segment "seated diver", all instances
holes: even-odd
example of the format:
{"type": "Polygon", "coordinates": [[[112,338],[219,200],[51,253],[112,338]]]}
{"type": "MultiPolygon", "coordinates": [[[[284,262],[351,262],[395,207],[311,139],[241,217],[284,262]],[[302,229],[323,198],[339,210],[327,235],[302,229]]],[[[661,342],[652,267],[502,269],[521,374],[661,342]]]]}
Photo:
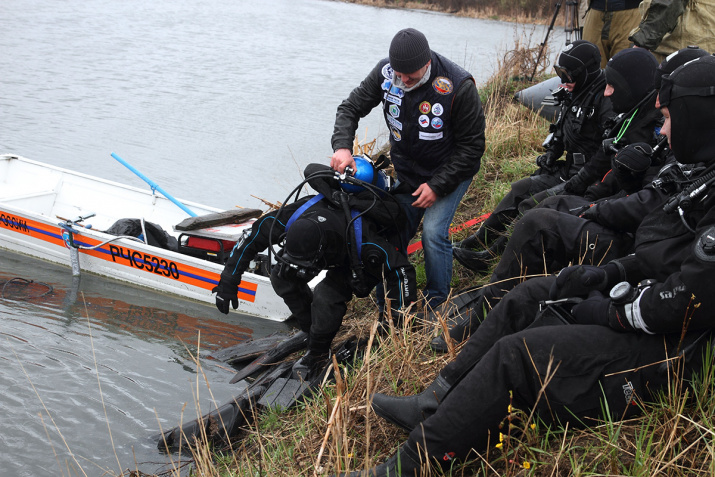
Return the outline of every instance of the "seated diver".
{"type": "Polygon", "coordinates": [[[603,95],[606,84],[604,73],[600,68],[601,56],[597,47],[592,43],[582,40],[577,40],[565,47],[560,54],[554,67],[563,84],[554,94],[561,102],[557,118],[550,128],[550,132],[543,144],[545,151],[535,159],[538,169],[529,176],[511,184],[511,189],[475,233],[454,246],[453,255],[461,264],[466,251],[474,250],[475,256],[488,259],[478,263],[468,258],[462,264],[475,271],[483,271],[489,268],[488,260],[504,249],[502,235],[510,223],[517,217],[519,204],[531,198],[537,193],[554,187],[573,177],[599,149],[607,123],[614,115],[610,100],[603,95]],[[486,250],[477,252],[481,247],[486,250]]]}
{"type": "Polygon", "coordinates": [[[665,206],[656,208],[644,218],[635,235],[635,253],[602,266],[582,265],[567,267],[557,275],[529,280],[516,287],[494,307],[454,361],[443,368],[435,382],[421,394],[407,397],[373,396],[372,405],[377,414],[410,431],[409,437],[392,457],[375,468],[346,474],[352,476],[418,476],[428,462],[447,467],[475,452],[482,453],[495,443],[510,406],[524,410],[534,409],[543,422],[581,426],[601,423],[609,415],[627,419],[642,411],[635,399],[648,401],[670,387],[674,367],[682,365],[686,381],[702,369],[704,353],[711,343],[715,297],[711,290],[715,275],[715,56],[703,56],[680,67],[664,79],[658,101],[665,117],[663,130],[678,161],[685,164],[707,163],[708,168],[696,174],[685,189],[673,192],[665,206]],[[540,302],[579,297],[566,305],[549,305],[545,309],[567,319],[568,323],[540,327],[540,302]],[[543,377],[552,369],[553,376],[544,388],[543,377]]]}
{"type": "MultiPolygon", "coordinates": [[[[469,290],[457,295],[457,302],[445,316],[450,323],[454,323],[449,332],[451,339],[461,342],[477,327],[486,312],[505,294],[528,276],[552,273],[571,263],[599,263],[630,253],[633,246],[633,233],[646,214],[661,205],[667,194],[691,173],[670,159],[664,168],[659,165],[664,161],[657,156],[665,156],[670,152],[666,147],[657,152],[646,143],[634,143],[620,149],[612,159],[612,172],[606,176],[617,180],[621,193],[594,202],[584,197],[572,195],[558,195],[545,199],[522,216],[515,224],[505,249],[493,272],[488,285],[483,288],[469,290]],[[657,177],[652,176],[652,170],[659,170],[657,177]]],[[[691,60],[708,54],[699,48],[686,48],[671,56],[658,66],[653,77],[655,86],[660,87],[660,77],[691,60]]],[[[448,351],[444,336],[439,336],[431,342],[432,349],[442,352],[448,351]]]]}
{"type": "MultiPolygon", "coordinates": [[[[612,104],[612,112],[616,114],[603,129],[591,133],[590,137],[578,136],[567,128],[563,132],[564,136],[578,142],[574,145],[566,143],[573,151],[582,150],[581,141],[596,144],[595,149],[588,149],[588,160],[582,161],[580,168],[570,167],[568,175],[558,179],[557,184],[541,190],[532,189],[536,175],[514,183],[512,189],[474,235],[464,240],[460,247],[453,250],[453,257],[465,267],[478,272],[489,270],[493,257],[505,249],[507,238],[501,234],[520,214],[552,195],[569,195],[582,196],[610,170],[613,157],[620,148],[628,144],[645,143],[655,146],[662,118],[655,106],[655,91],[653,87],[653,78],[658,65],[652,54],[643,49],[629,49],[620,52],[610,59],[604,72],[599,74],[605,75],[605,87],[602,91],[603,102],[612,104]],[[490,231],[498,231],[500,236],[491,233],[495,248],[478,251],[473,249],[478,248],[490,231]],[[523,182],[528,180],[531,186],[523,191],[523,182]]],[[[565,103],[566,115],[574,109],[571,103],[565,103]]],[[[560,154],[564,146],[560,149],[546,154],[560,154]]],[[[563,68],[558,68],[559,73],[565,75],[563,68]]]]}
{"type": "MultiPolygon", "coordinates": [[[[531,208],[552,208],[591,219],[595,218],[595,210],[588,210],[606,201],[636,193],[646,187],[654,180],[661,182],[667,179],[655,177],[664,175],[663,166],[670,164],[675,166],[676,162],[667,146],[667,138],[660,135],[657,144],[653,147],[646,143],[641,143],[630,150],[621,150],[612,158],[612,168],[600,182],[589,187],[584,196],[572,195],[557,195],[546,198],[531,208]]],[[[710,54],[697,46],[689,46],[670,55],[657,67],[654,78],[654,85],[656,92],[660,89],[661,77],[668,74],[688,61],[710,54]]],[[[524,208],[519,211],[525,213],[529,208],[524,208]]],[[[678,164],[678,168],[683,168],[683,164],[678,164]]],[[[691,169],[690,164],[684,169],[691,169]]]]}
{"type": "Polygon", "coordinates": [[[226,263],[216,291],[216,307],[224,314],[229,313],[229,305],[236,309],[238,305],[237,290],[243,274],[256,254],[284,240],[283,249],[275,255],[277,263],[272,269],[270,278],[274,290],[285,302],[302,331],[309,334],[307,352],[293,367],[293,378],[310,380],[328,364],[331,343],[338,331],[352,296],[365,297],[384,277],[394,317],[415,300],[415,272],[407,257],[398,251],[396,240],[399,225],[405,221],[400,206],[385,193],[386,181],[382,171],[375,170],[372,163],[357,156],[355,177],[364,181],[347,178],[348,183],[341,185],[334,171],[327,166],[312,164],[305,169],[306,180],[319,194],[302,198],[258,219],[247,234],[237,243],[226,263]],[[327,270],[325,277],[311,290],[308,283],[323,270],[327,270]],[[371,185],[371,180],[380,186],[371,185]],[[345,192],[341,187],[354,192],[345,192]]]}

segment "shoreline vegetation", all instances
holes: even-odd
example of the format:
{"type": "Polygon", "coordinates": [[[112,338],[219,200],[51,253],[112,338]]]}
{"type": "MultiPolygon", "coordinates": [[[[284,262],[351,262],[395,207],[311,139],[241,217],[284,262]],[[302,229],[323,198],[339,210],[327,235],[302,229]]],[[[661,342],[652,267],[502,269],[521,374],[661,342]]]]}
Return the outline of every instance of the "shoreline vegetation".
{"type": "MultiPolygon", "coordinates": [[[[418,322],[413,314],[408,314],[403,328],[392,329],[386,337],[375,336],[377,312],[373,298],[352,299],[337,342],[350,334],[368,338],[370,344],[349,368],[338,368],[336,383],[328,383],[310,399],[287,411],[264,412],[227,448],[219,449],[199,440],[191,450],[191,458],[174,456],[173,468],[157,475],[178,477],[186,475],[208,477],[247,476],[326,476],[370,467],[385,461],[407,437],[407,433],[376,416],[370,408],[370,396],[378,391],[395,395],[414,395],[429,385],[442,367],[457,355],[459,347],[443,355],[432,352],[427,345],[432,337],[443,331],[439,324],[418,322]]],[[[424,470],[422,476],[478,476],[687,475],[714,475],[715,460],[712,438],[715,433],[715,398],[712,359],[705,359],[708,364],[693,382],[685,382],[674,371],[671,388],[654,403],[639,402],[643,416],[625,421],[614,415],[585,429],[545,425],[530,409],[504,409],[503,432],[493,437],[487,451],[445,472],[435,468],[424,470]]],[[[455,225],[493,210],[513,182],[532,173],[535,168],[534,159],[541,152],[541,143],[548,132],[548,121],[512,101],[513,93],[545,78],[543,64],[533,83],[518,78],[530,77],[539,48],[520,44],[503,56],[493,77],[479,87],[486,118],[486,149],[480,170],[455,215],[455,225]]],[[[474,275],[455,262],[452,286],[455,291],[486,284],[489,275],[474,275]]],[[[426,2],[397,2],[382,0],[357,0],[353,3],[410,8],[426,2]]],[[[418,270],[418,281],[424,281],[422,258],[418,252],[412,259],[418,270]]],[[[454,234],[454,242],[473,233],[476,227],[454,234]]],[[[147,476],[136,470],[127,472],[131,477],[147,476]]]]}
{"type": "Polygon", "coordinates": [[[354,3],[369,6],[384,8],[418,9],[450,14],[464,17],[535,24],[547,24],[553,14],[554,4],[535,0],[498,0],[492,1],[476,0],[348,0],[336,0],[348,3],[354,3]]]}

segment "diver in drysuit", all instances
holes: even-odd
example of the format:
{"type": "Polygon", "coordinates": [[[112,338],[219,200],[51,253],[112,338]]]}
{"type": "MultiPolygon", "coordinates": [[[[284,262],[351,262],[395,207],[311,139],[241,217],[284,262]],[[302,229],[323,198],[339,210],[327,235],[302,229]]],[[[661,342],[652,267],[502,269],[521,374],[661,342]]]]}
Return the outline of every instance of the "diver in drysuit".
{"type": "Polygon", "coordinates": [[[306,168],[306,180],[320,194],[302,198],[258,219],[248,234],[237,243],[226,263],[216,291],[216,307],[223,313],[228,313],[230,304],[234,309],[238,306],[237,291],[243,274],[256,254],[273,244],[283,243],[282,250],[275,255],[277,263],[271,270],[271,282],[275,291],[285,302],[302,331],[309,333],[307,352],[293,367],[293,377],[307,379],[326,366],[329,356],[330,346],[339,329],[352,296],[366,297],[384,277],[394,318],[416,299],[416,274],[406,255],[400,252],[396,238],[404,216],[399,205],[390,199],[385,191],[387,178],[368,161],[357,157],[356,181],[341,185],[334,172],[327,166],[312,164],[306,168]],[[325,270],[325,276],[312,290],[308,283],[325,270]]]}

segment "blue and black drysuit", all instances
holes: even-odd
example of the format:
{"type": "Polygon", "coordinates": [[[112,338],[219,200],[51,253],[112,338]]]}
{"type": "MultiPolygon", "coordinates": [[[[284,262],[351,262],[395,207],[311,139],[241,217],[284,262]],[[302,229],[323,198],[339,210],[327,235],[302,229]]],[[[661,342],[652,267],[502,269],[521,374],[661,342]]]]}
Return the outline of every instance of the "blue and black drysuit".
{"type": "MultiPolygon", "coordinates": [[[[315,202],[300,214],[300,219],[314,219],[322,227],[326,241],[323,266],[327,271],[324,279],[311,291],[307,281],[296,277],[289,279],[282,278],[274,268],[271,279],[274,290],[283,299],[302,330],[310,333],[308,349],[315,352],[327,352],[334,337],[338,331],[353,295],[366,296],[384,278],[387,285],[387,296],[395,313],[416,300],[416,279],[415,272],[406,255],[398,251],[396,240],[396,225],[403,220],[398,204],[387,199],[375,201],[369,192],[345,195],[352,211],[364,211],[360,227],[348,226],[348,218],[338,202],[340,194],[344,194],[335,181],[320,179],[309,182],[313,187],[324,193],[324,198],[315,202]],[[351,238],[359,229],[362,235],[358,261],[353,258],[350,250],[354,250],[351,238]],[[356,266],[361,269],[357,273],[353,273],[356,266]]],[[[249,235],[237,244],[227,261],[218,286],[218,292],[227,291],[235,294],[242,275],[253,258],[268,247],[269,243],[278,244],[285,232],[286,225],[295,212],[315,196],[308,196],[262,217],[255,222],[249,235]]],[[[323,170],[327,166],[311,165],[306,170],[306,177],[317,170],[323,170]]]]}

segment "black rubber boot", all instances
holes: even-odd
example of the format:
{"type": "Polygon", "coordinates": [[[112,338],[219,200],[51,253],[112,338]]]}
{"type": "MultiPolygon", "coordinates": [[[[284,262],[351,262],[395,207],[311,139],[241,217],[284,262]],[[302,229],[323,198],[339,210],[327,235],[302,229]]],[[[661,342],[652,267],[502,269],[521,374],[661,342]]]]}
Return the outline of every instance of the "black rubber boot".
{"type": "Polygon", "coordinates": [[[494,213],[491,213],[481,225],[479,229],[474,234],[459,242],[453,244],[453,249],[459,248],[469,250],[482,250],[489,247],[496,240],[501,236],[501,233],[505,231],[508,224],[513,220],[511,215],[515,215],[512,210],[494,213]]]}
{"type": "Polygon", "coordinates": [[[330,356],[329,351],[317,351],[309,350],[293,365],[291,375],[293,379],[303,380],[307,382],[312,380],[327,366],[330,356]]]}
{"type": "Polygon", "coordinates": [[[453,248],[453,257],[461,264],[465,267],[477,273],[488,271],[491,267],[495,258],[497,258],[505,249],[509,238],[501,236],[494,241],[490,247],[486,250],[475,251],[462,248],[453,248]]]}
{"type": "Polygon", "coordinates": [[[415,444],[409,439],[399,448],[395,454],[382,464],[370,469],[341,474],[331,477],[413,477],[421,475],[422,467],[422,462],[418,451],[415,444]]]}
{"type": "Polygon", "coordinates": [[[421,325],[439,322],[439,316],[445,318],[455,311],[457,309],[457,305],[453,299],[442,303],[434,308],[428,305],[425,305],[424,309],[416,313],[415,314],[416,322],[421,325]]]}
{"type": "MultiPolygon", "coordinates": [[[[449,335],[456,345],[467,339],[478,327],[481,323],[484,314],[482,309],[485,303],[483,297],[479,297],[472,309],[472,312],[463,314],[461,320],[459,321],[449,329],[449,335]]],[[[434,351],[442,353],[448,352],[449,348],[443,333],[440,335],[432,339],[429,346],[434,351]]]]}
{"type": "Polygon", "coordinates": [[[464,248],[453,248],[452,252],[454,258],[462,265],[473,272],[480,273],[488,271],[492,265],[490,261],[494,258],[488,250],[478,251],[471,250],[464,248]]]}
{"type": "Polygon", "coordinates": [[[481,226],[476,233],[462,240],[463,241],[453,243],[453,249],[460,249],[475,250],[483,248],[485,246],[484,241],[484,233],[479,234],[485,229],[481,226]]]}
{"type": "Polygon", "coordinates": [[[439,374],[434,382],[420,394],[402,397],[393,396],[377,393],[372,396],[372,408],[377,415],[394,424],[408,431],[414,429],[417,425],[435,412],[438,406],[451,387],[447,381],[439,374]]]}

